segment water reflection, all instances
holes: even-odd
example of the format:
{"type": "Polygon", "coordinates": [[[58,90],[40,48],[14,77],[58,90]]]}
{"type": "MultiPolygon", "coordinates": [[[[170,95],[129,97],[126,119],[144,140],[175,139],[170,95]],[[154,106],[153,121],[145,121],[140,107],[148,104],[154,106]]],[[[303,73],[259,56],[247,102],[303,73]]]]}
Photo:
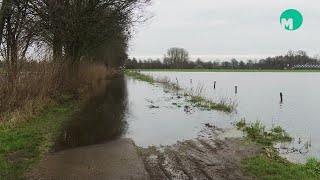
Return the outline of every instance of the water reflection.
{"type": "Polygon", "coordinates": [[[118,77],[113,79],[104,86],[104,90],[92,97],[84,106],[80,111],[81,112],[75,114],[73,118],[67,125],[58,139],[55,148],[56,151],[71,148],[95,144],[115,139],[119,137],[126,132],[127,127],[127,123],[125,119],[125,114],[127,107],[127,90],[126,81],[122,78],[118,77]]]}

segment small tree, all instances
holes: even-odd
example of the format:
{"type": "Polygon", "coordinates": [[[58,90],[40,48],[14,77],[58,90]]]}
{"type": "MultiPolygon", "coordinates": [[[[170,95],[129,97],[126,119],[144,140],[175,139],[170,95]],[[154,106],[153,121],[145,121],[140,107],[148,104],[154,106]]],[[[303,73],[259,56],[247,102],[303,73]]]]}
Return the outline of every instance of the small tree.
{"type": "Polygon", "coordinates": [[[233,69],[237,69],[239,64],[239,63],[236,59],[232,58],[234,59],[231,59],[231,64],[233,69]]]}

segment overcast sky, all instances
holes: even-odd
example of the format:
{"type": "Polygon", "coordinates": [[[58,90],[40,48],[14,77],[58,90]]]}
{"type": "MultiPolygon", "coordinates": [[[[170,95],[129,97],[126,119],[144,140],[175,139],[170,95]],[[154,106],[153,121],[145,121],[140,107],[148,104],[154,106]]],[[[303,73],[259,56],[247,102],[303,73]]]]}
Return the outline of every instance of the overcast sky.
{"type": "Polygon", "coordinates": [[[320,0],[154,0],[153,6],[149,7],[149,11],[153,13],[154,17],[146,24],[137,28],[130,46],[130,57],[146,58],[149,57],[163,57],[167,49],[171,47],[182,47],[188,50],[193,58],[199,57],[212,60],[217,58],[226,59],[233,57],[243,59],[264,57],[268,56],[285,54],[289,50],[305,50],[312,56],[320,53],[320,0]],[[301,28],[296,31],[286,31],[280,24],[280,15],[287,9],[296,9],[300,11],[304,18],[304,22],[301,28]]]}

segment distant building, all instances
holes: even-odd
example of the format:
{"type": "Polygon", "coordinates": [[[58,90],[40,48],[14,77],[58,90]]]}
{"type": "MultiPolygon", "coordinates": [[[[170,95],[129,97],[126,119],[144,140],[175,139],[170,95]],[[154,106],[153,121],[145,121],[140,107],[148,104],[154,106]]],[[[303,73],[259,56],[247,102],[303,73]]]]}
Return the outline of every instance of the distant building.
{"type": "Polygon", "coordinates": [[[306,63],[308,64],[301,65],[297,65],[293,66],[292,70],[293,69],[320,69],[320,64],[312,64],[306,63]]]}

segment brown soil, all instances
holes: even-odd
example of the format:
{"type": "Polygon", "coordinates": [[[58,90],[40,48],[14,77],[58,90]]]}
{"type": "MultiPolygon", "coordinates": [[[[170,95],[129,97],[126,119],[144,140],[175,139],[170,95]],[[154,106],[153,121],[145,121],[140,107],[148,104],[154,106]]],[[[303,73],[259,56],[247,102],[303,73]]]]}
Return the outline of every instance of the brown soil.
{"type": "Polygon", "coordinates": [[[241,160],[257,154],[260,150],[260,148],[241,139],[237,138],[218,140],[214,140],[199,138],[196,140],[191,140],[183,142],[179,142],[175,145],[163,147],[152,147],[145,149],[140,149],[140,153],[143,159],[146,169],[152,180],[159,180],[166,179],[170,180],[177,179],[181,180],[196,179],[233,179],[252,179],[252,178],[245,176],[241,164],[241,160]]]}

